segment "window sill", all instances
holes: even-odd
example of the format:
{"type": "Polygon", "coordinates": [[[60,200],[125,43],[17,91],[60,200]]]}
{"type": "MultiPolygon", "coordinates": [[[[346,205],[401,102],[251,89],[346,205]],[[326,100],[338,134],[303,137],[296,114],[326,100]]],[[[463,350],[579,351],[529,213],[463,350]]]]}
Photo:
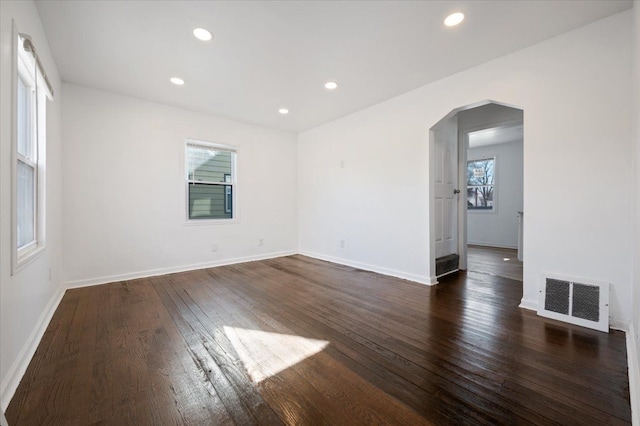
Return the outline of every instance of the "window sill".
{"type": "Polygon", "coordinates": [[[184,224],[186,226],[200,226],[221,225],[228,225],[240,223],[238,218],[234,218],[232,219],[216,219],[186,220],[184,224]]]}
{"type": "Polygon", "coordinates": [[[21,252],[16,253],[16,261],[13,266],[12,275],[16,274],[22,270],[38,258],[44,253],[46,245],[36,245],[33,247],[25,250],[21,252]]]}
{"type": "Polygon", "coordinates": [[[476,215],[474,214],[483,215],[493,215],[497,214],[497,209],[493,208],[495,209],[490,210],[486,210],[480,209],[477,210],[473,209],[467,209],[467,214],[476,215]]]}

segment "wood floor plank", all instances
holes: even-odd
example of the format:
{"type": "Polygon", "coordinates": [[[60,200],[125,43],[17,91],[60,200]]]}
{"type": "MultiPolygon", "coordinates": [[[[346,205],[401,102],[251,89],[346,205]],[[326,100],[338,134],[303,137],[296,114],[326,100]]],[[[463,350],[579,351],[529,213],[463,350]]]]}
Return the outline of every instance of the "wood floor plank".
{"type": "MultiPolygon", "coordinates": [[[[522,294],[522,282],[486,273],[457,273],[442,278],[439,285],[431,287],[298,255],[123,282],[68,291],[57,309],[6,413],[11,425],[54,424],[69,425],[244,424],[416,424],[627,424],[631,423],[624,333],[615,331],[608,334],[550,320],[518,308],[522,294]]],[[[502,263],[509,256],[502,252],[492,255],[502,263]]]]}
{"type": "Polygon", "coordinates": [[[191,351],[194,361],[201,366],[202,370],[221,397],[235,423],[240,424],[256,424],[259,420],[267,424],[280,424],[279,420],[271,408],[265,404],[256,389],[252,387],[248,377],[234,364],[235,354],[226,352],[191,310],[197,306],[195,302],[185,299],[185,292],[171,286],[167,279],[160,279],[161,283],[153,285],[161,296],[164,304],[170,311],[191,351]]]}
{"type": "Polygon", "coordinates": [[[469,271],[480,272],[486,274],[494,275],[521,281],[523,280],[523,262],[518,260],[516,249],[503,248],[473,245],[467,245],[467,266],[469,271]]]}
{"type": "MultiPolygon", "coordinates": [[[[381,343],[367,337],[363,337],[361,332],[344,329],[340,324],[347,323],[353,325],[352,321],[336,323],[329,319],[331,315],[323,316],[322,313],[315,316],[315,321],[325,324],[343,334],[348,335],[351,340],[358,342],[372,353],[374,358],[382,359],[388,369],[404,374],[412,383],[424,388],[431,394],[437,394],[441,392],[448,392],[455,393],[458,397],[455,406],[447,407],[452,410],[448,413],[450,417],[452,412],[458,413],[462,411],[461,403],[478,407],[483,406],[483,410],[468,411],[474,416],[485,416],[484,422],[495,423],[504,412],[500,407],[478,397],[478,389],[465,389],[450,381],[448,376],[439,370],[444,364],[429,368],[425,368],[387,348],[384,343],[381,343]],[[427,381],[422,378],[429,375],[431,379],[427,381]],[[460,400],[466,394],[467,401],[460,400]]],[[[305,314],[298,311],[295,315],[299,318],[305,314]]],[[[267,294],[262,294],[260,298],[269,298],[267,294]]],[[[464,420],[469,422],[471,414],[464,420]]],[[[438,406],[444,401],[438,400],[438,406]]],[[[279,303],[273,299],[271,303],[279,303]]],[[[506,415],[510,418],[514,416],[510,414],[506,415]]],[[[433,406],[428,409],[432,411],[433,406]]],[[[311,311],[307,307],[307,312],[311,311]]]]}

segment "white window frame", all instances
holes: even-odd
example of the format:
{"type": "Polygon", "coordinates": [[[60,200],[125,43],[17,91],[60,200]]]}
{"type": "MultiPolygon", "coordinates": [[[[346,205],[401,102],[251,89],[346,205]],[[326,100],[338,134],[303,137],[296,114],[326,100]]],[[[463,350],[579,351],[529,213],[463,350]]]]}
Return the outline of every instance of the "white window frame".
{"type": "Polygon", "coordinates": [[[467,158],[467,165],[466,169],[468,172],[468,163],[475,162],[490,160],[493,160],[493,184],[489,185],[475,185],[469,186],[467,173],[465,171],[465,199],[466,201],[467,191],[471,187],[493,186],[493,205],[491,209],[475,209],[466,207],[467,211],[472,214],[493,214],[497,213],[498,205],[497,197],[498,189],[497,191],[498,173],[497,166],[498,162],[497,160],[497,156],[481,156],[476,159],[467,158]]]}
{"type": "Polygon", "coordinates": [[[12,274],[15,274],[42,254],[46,246],[45,232],[46,216],[45,194],[46,182],[46,100],[52,97],[42,76],[42,71],[37,64],[33,54],[24,50],[21,38],[14,22],[13,29],[13,43],[14,51],[12,63],[12,181],[11,189],[12,195],[12,274]],[[17,173],[19,161],[34,169],[34,239],[18,248],[18,237],[17,233],[18,221],[17,207],[18,203],[18,179],[17,173]],[[18,87],[18,82],[20,78],[30,87],[34,90],[31,101],[30,121],[31,141],[31,153],[28,157],[18,153],[18,87]]]}
{"type": "MultiPolygon", "coordinates": [[[[238,156],[238,151],[237,147],[229,145],[193,139],[186,139],[182,150],[184,157],[184,177],[185,181],[184,190],[185,221],[187,225],[214,225],[235,223],[239,222],[238,198],[237,168],[238,156]],[[201,181],[194,181],[189,179],[189,168],[187,151],[190,146],[194,146],[212,150],[232,153],[231,160],[231,175],[229,179],[222,182],[207,182],[209,183],[226,187],[231,186],[231,218],[219,218],[191,219],[189,216],[189,185],[193,183],[198,183],[201,181]]],[[[227,201],[227,195],[225,190],[225,212],[228,208],[227,201]]]]}

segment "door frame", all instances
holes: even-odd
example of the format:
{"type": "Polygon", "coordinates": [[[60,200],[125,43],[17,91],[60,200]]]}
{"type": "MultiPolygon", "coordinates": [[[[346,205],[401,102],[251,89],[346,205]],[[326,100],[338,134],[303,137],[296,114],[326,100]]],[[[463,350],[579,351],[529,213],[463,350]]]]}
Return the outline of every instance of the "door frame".
{"type": "MultiPolygon", "coordinates": [[[[506,120],[490,124],[474,126],[467,129],[458,129],[458,182],[461,182],[460,194],[466,194],[466,188],[467,154],[469,143],[469,133],[487,129],[502,128],[508,128],[519,124],[523,124],[523,120],[506,120]]],[[[459,270],[467,270],[467,231],[468,223],[467,218],[468,212],[466,200],[466,196],[459,197],[458,212],[458,238],[459,270]]],[[[516,109],[520,108],[510,107],[516,109]]]]}

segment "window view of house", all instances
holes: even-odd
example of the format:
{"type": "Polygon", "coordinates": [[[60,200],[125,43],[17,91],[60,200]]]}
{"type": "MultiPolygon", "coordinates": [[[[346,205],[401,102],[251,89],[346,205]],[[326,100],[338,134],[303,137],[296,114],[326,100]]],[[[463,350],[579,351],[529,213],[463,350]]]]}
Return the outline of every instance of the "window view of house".
{"type": "Polygon", "coordinates": [[[467,208],[470,210],[494,210],[495,174],[495,158],[488,158],[486,159],[468,161],[467,166],[467,208]]]}
{"type": "Polygon", "coordinates": [[[188,216],[188,220],[209,219],[230,219],[234,217],[233,207],[234,163],[236,153],[228,150],[222,150],[214,145],[189,143],[186,150],[187,154],[188,216]]]}

